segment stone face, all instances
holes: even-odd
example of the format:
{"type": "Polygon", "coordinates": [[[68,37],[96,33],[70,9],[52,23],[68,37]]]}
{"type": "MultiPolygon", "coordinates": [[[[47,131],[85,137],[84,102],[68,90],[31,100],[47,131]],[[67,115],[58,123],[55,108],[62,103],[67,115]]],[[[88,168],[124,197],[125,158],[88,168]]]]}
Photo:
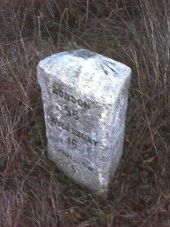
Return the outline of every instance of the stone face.
{"type": "Polygon", "coordinates": [[[69,176],[70,176],[79,183],[86,186],[92,190],[100,193],[107,192],[109,184],[118,165],[122,152],[128,95],[128,90],[130,81],[131,69],[123,64],[101,55],[84,49],[68,51],[55,54],[39,62],[37,69],[37,73],[38,81],[41,87],[46,125],[46,132],[48,143],[48,157],[52,160],[69,176]]]}

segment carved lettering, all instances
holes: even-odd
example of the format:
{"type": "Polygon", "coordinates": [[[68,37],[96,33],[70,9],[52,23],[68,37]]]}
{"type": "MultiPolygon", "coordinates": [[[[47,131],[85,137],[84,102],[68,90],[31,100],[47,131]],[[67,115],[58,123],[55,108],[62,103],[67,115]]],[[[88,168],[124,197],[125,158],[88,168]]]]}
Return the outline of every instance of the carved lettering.
{"type": "Polygon", "coordinates": [[[92,172],[94,171],[94,168],[93,167],[88,165],[85,161],[80,161],[78,160],[72,155],[60,148],[59,150],[58,148],[58,152],[62,154],[66,157],[70,159],[80,165],[92,172]]]}
{"type": "Polygon", "coordinates": [[[90,104],[87,103],[87,102],[80,99],[79,98],[77,99],[72,95],[66,92],[59,88],[58,89],[56,83],[53,87],[53,93],[54,93],[59,97],[65,99],[65,100],[74,104],[76,104],[81,107],[87,110],[91,109],[90,104]]]}
{"type": "Polygon", "coordinates": [[[55,117],[51,115],[50,118],[51,118],[51,122],[56,124],[57,122],[58,126],[58,127],[62,128],[62,129],[67,131],[71,133],[73,135],[81,139],[85,142],[95,146],[97,146],[98,142],[98,141],[95,140],[91,138],[91,137],[84,133],[77,130],[78,129],[71,128],[69,124],[67,123],[63,123],[65,122],[60,121],[55,117]]]}

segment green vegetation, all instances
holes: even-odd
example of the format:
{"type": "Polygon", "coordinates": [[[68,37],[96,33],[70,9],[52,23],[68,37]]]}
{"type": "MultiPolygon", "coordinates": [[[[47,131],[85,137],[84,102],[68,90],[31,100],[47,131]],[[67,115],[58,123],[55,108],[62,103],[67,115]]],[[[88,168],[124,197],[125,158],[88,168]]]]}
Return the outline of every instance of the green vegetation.
{"type": "Polygon", "coordinates": [[[46,227],[68,227],[72,226],[83,227],[126,227],[139,226],[143,227],[170,226],[170,105],[170,10],[170,1],[146,0],[133,1],[129,0],[103,0],[62,0],[22,0],[5,0],[0,2],[0,102],[0,226],[5,227],[33,226],[46,227]],[[55,52],[79,48],[86,48],[120,61],[130,66],[133,70],[126,126],[124,153],[120,164],[112,183],[107,200],[100,198],[81,188],[61,173],[51,161],[46,158],[46,142],[43,113],[40,91],[36,78],[36,66],[39,60],[55,52]]]}

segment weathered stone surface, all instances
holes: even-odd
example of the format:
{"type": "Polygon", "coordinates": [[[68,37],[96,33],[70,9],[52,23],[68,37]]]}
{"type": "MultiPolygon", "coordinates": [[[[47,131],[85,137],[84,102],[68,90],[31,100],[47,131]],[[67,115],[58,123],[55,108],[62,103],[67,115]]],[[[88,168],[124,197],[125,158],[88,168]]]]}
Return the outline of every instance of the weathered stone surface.
{"type": "Polygon", "coordinates": [[[124,136],[125,118],[127,106],[128,92],[131,72],[130,68],[123,64],[101,55],[84,49],[61,52],[48,57],[40,62],[37,68],[38,81],[41,87],[46,125],[46,131],[48,142],[48,156],[68,175],[81,184],[86,186],[92,190],[100,193],[107,192],[109,184],[118,165],[122,152],[124,136]]]}

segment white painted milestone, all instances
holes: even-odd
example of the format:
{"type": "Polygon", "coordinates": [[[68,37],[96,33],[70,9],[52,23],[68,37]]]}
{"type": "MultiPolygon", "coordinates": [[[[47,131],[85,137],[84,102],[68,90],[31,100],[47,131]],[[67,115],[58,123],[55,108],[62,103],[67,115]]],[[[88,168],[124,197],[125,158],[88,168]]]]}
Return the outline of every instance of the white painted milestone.
{"type": "Polygon", "coordinates": [[[131,70],[128,66],[104,56],[84,49],[78,49],[80,50],[66,51],[52,55],[39,62],[37,69],[37,73],[38,81],[41,87],[44,110],[46,127],[46,132],[48,143],[48,157],[56,163],[58,167],[64,171],[69,176],[81,184],[96,192],[101,193],[107,192],[111,181],[119,162],[122,152],[124,137],[125,122],[129,87],[131,74],[131,70]]]}

